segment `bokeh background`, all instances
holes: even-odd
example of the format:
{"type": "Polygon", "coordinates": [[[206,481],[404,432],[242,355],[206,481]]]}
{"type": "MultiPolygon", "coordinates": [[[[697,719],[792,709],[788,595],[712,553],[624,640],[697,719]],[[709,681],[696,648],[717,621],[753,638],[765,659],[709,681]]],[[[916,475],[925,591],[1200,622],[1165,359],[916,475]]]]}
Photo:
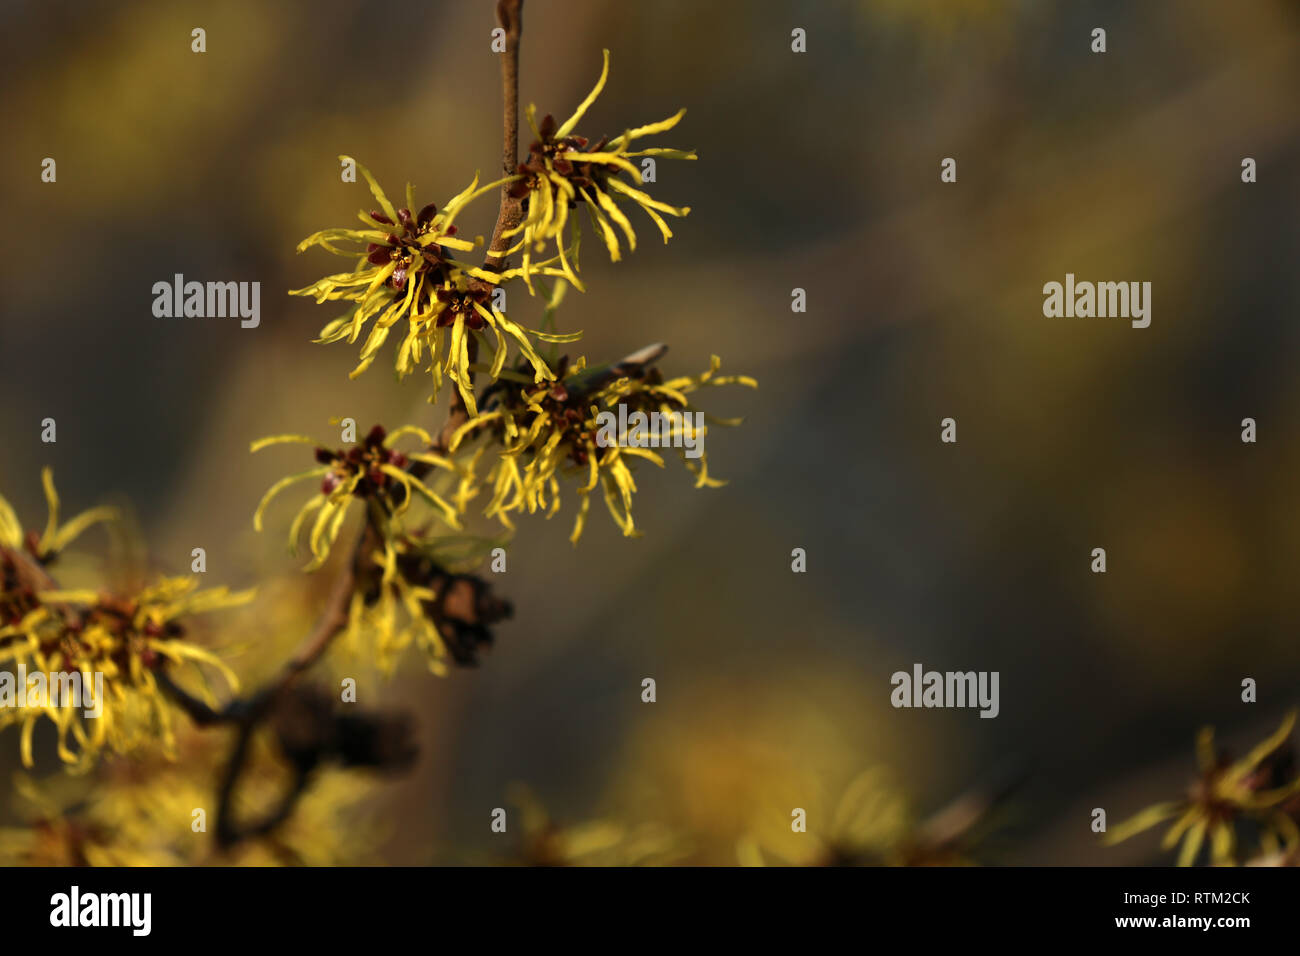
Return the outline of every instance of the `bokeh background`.
{"type": "MultiPolygon", "coordinates": [[[[710,469],[731,485],[698,492],[677,464],[640,479],[638,541],[623,540],[598,506],[578,549],[567,544],[573,499],[555,520],[524,520],[497,585],[517,610],[480,669],[433,678],[415,658],[392,684],[362,677],[374,703],[416,712],[422,756],[414,771],[366,791],[366,809],[384,825],[376,856],[391,863],[488,862],[510,857],[488,816],[523,781],[559,822],[655,823],[688,836],[684,862],[730,863],[755,822],[830,803],[859,770],[884,766],[921,816],[1007,772],[1028,771],[980,860],[1011,865],[1161,862],[1154,838],[1103,850],[1087,827],[1093,806],[1117,819],[1185,785],[1196,728],[1212,722],[1231,740],[1255,741],[1298,701],[1300,390],[1296,374],[1300,184],[1300,4],[1278,0],[741,2],[526,0],[520,100],[564,117],[588,90],[609,47],[612,78],[583,127],[612,133],[689,108],[670,144],[697,148],[698,163],[660,163],[656,197],[694,207],[668,247],[651,240],[620,265],[584,255],[587,295],[571,294],[559,318],[597,361],[663,340],[668,373],[702,371],[714,351],[761,388],[715,393],[711,410],[747,421],[710,435],[710,469]],[[917,662],[938,670],[1000,670],[1002,714],[890,708],[890,675],[917,662]],[[1043,318],[1041,285],[1070,271],[1082,279],[1152,281],[1153,323],[1043,318]],[[1091,548],[1107,548],[1108,574],[1089,573],[1091,548]],[[959,443],[940,444],[939,421],[957,419],[959,443]],[[939,161],[957,158],[958,183],[939,183],[939,161]],[[1109,53],[1089,52],[1094,26],[1107,28],[1109,53]],[[1259,421],[1258,444],[1239,441],[1244,416],[1259,421]],[[791,574],[791,548],[807,549],[808,573],[791,574]],[[1245,676],[1259,681],[1259,703],[1239,701],[1245,676]],[[1258,160],[1259,183],[1240,182],[1245,156],[1258,160]],[[644,676],[658,680],[658,703],[640,702],[644,676]],[[807,54],[790,52],[792,28],[807,30],[807,54]],[[792,288],[807,289],[808,312],[791,313],[792,288]]],[[[381,365],[349,383],[355,349],[309,343],[333,312],[285,294],[333,268],[331,256],[293,253],[298,240],[371,204],[364,185],[339,182],[337,154],[355,155],[393,190],[443,201],[500,157],[500,91],[491,2],[30,2],[2,6],[4,148],[0,155],[0,489],[34,525],[44,520],[38,468],[52,464],[68,508],[129,501],[158,569],[185,572],[193,546],[208,549],[208,583],[264,584],[268,601],[239,624],[243,672],[272,667],[316,613],[283,544],[283,512],[262,537],[250,525],[257,497],[292,461],[291,451],[247,455],[249,439],[277,431],[329,434],[328,418],[436,424],[417,376],[398,387],[381,365]],[[262,324],[153,318],[151,285],[180,271],[188,278],[261,281],[262,324]],[[39,442],[42,418],[58,420],[58,444],[39,442]],[[43,157],[57,158],[58,183],[39,182],[43,157]],[[193,27],[207,29],[207,53],[189,51],[193,27]]],[[[17,731],[0,737],[0,775],[17,769],[17,731]]],[[[489,233],[495,204],[485,200],[462,224],[489,233]]],[[[515,318],[535,327],[540,309],[512,301],[515,318]]]]}

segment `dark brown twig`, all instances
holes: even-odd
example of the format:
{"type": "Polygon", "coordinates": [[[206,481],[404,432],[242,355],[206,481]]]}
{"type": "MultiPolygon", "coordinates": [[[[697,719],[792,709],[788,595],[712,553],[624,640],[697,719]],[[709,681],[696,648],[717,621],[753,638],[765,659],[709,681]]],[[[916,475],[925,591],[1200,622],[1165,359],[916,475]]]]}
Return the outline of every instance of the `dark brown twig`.
{"type": "MultiPolygon", "coordinates": [[[[506,31],[506,50],[501,56],[503,99],[503,176],[515,175],[518,164],[518,78],[519,44],[522,27],[522,0],[498,0],[497,9],[498,22],[506,31]]],[[[498,272],[504,264],[508,240],[503,237],[503,233],[517,226],[523,219],[522,199],[510,196],[511,184],[504,184],[501,189],[500,209],[484,266],[498,272]]]]}
{"type": "Polygon", "coordinates": [[[19,548],[0,548],[0,556],[8,558],[13,563],[19,586],[29,588],[33,591],[51,591],[59,589],[56,582],[42,564],[35,558],[19,548]]]}

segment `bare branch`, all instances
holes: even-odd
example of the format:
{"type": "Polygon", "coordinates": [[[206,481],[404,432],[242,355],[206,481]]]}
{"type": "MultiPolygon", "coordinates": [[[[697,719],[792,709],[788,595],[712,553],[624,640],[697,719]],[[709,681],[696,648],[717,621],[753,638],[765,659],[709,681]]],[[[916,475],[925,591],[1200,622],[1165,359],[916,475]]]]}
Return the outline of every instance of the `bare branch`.
{"type": "MultiPolygon", "coordinates": [[[[503,176],[514,175],[518,165],[518,79],[519,45],[522,26],[522,0],[499,0],[497,7],[498,22],[506,30],[506,48],[501,58],[504,115],[503,120],[503,176]]],[[[523,219],[522,199],[509,196],[511,184],[504,184],[501,189],[500,210],[484,267],[499,271],[504,264],[508,240],[503,237],[503,233],[517,226],[523,219]]]]}

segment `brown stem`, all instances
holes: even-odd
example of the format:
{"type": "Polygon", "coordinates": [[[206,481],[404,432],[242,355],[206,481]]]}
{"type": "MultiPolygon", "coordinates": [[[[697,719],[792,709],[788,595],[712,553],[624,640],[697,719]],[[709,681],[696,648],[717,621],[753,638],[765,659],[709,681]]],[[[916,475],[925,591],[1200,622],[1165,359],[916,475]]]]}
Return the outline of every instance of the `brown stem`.
{"type": "MultiPolygon", "coordinates": [[[[28,589],[33,592],[52,591],[60,591],[60,586],[41,560],[23,548],[10,548],[0,547],[0,564],[7,562],[12,565],[19,590],[28,589]]],[[[75,619],[76,613],[72,606],[62,603],[42,602],[43,606],[69,621],[75,619]]]]}
{"type": "Polygon", "coordinates": [[[59,590],[56,582],[40,562],[20,548],[0,548],[0,557],[6,557],[13,562],[19,587],[27,587],[34,591],[48,591],[59,590]]]}
{"type": "Polygon", "coordinates": [[[334,637],[341,632],[347,623],[351,598],[359,582],[362,568],[368,557],[367,552],[374,544],[375,530],[372,522],[368,522],[359,535],[349,560],[339,571],[333,583],[323,612],[312,632],[306,636],[286,665],[275,687],[277,692],[287,688],[299,674],[310,667],[325,651],[334,637]]]}
{"type": "MultiPolygon", "coordinates": [[[[506,32],[506,50],[501,56],[501,69],[504,107],[503,122],[503,176],[512,176],[518,167],[518,78],[519,44],[522,25],[522,0],[497,0],[497,19],[506,32]]],[[[502,185],[499,212],[484,266],[498,272],[505,263],[505,251],[510,243],[502,234],[517,226],[523,218],[522,198],[510,197],[511,183],[502,185]]]]}

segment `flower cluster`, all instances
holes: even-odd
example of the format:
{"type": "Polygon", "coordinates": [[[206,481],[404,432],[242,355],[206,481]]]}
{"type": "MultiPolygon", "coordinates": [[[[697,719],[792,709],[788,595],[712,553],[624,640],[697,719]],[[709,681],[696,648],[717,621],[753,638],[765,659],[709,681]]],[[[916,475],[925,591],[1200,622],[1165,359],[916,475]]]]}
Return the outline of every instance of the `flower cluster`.
{"type": "MultiPolygon", "coordinates": [[[[0,669],[0,729],[17,724],[23,764],[35,763],[34,727],[45,717],[56,727],[58,756],[76,772],[94,770],[105,786],[71,796],[24,784],[37,809],[26,831],[0,831],[0,861],[108,864],[210,862],[189,838],[191,810],[206,803],[203,771],[214,761],[210,740],[172,730],[173,710],[180,709],[198,726],[223,725],[239,729],[218,799],[215,855],[284,827],[273,842],[293,862],[338,862],[310,839],[294,840],[294,827],[311,821],[307,782],[326,761],[381,769],[408,765],[414,754],[405,720],[334,712],[335,693],[294,682],[341,637],[389,676],[405,649],[416,647],[435,673],[475,665],[512,609],[476,571],[488,547],[507,539],[517,513],[558,510],[562,481],[573,480],[579,500],[572,541],[582,535],[591,492],[600,487],[611,515],[626,536],[640,534],[632,518],[636,458],[663,467],[663,457],[607,420],[613,409],[672,420],[658,437],[685,440],[683,457],[698,486],[714,486],[700,445],[706,430],[692,394],[706,386],[755,383],[745,376],[720,376],[718,358],[699,376],[667,378],[645,356],[595,368],[538,350],[580,340],[555,328],[555,313],[569,285],[581,291],[577,206],[583,205],[612,262],[637,246],[637,234],[625,209],[641,208],[667,240],[673,235],[664,216],[685,217],[691,210],[662,203],[641,189],[657,159],[695,160],[694,151],[641,146],[641,140],[676,128],[686,112],[609,137],[583,136],[577,129],[610,75],[607,49],[598,83],[565,122],[525,110],[534,137],[524,162],[518,162],[516,115],[506,117],[506,176],[482,185],[478,176],[444,204],[419,203],[409,182],[401,206],[391,200],[368,168],[342,156],[367,182],[375,207],[359,212],[360,226],[321,229],[297,245],[349,259],[348,267],[291,292],[345,310],[322,327],[316,343],[346,342],[360,348],[352,379],[369,369],[391,338],[397,378],[427,372],[436,403],[445,378],[453,384],[450,415],[437,438],[419,426],[373,427],[359,442],[348,419],[338,448],[299,434],[274,434],[251,443],[252,453],[280,443],[311,445],[311,463],[271,484],[253,514],[257,531],[280,492],[305,481],[313,490],[287,524],[291,552],[306,538],[311,572],[325,565],[351,516],[363,513],[358,535],[308,636],[259,692],[240,699],[234,671],[193,635],[193,616],[250,602],[254,593],[201,588],[191,575],[109,590],[61,588],[47,569],[87,527],[116,518],[113,508],[93,508],[62,524],[51,473],[43,473],[49,516],[43,533],[23,529],[10,503],[0,497],[0,665],[94,691],[70,696],[29,694],[20,677],[18,706],[7,705],[14,682],[0,669]],[[464,261],[484,240],[461,235],[460,219],[475,200],[496,191],[501,197],[492,245],[481,266],[464,261]],[[512,282],[547,296],[540,330],[528,328],[507,315],[505,287],[512,282]],[[507,528],[500,538],[477,537],[465,530],[466,515],[483,494],[486,514],[507,528]],[[279,745],[280,767],[263,774],[267,739],[279,745]],[[253,803],[240,805],[240,780],[252,782],[253,803]],[[211,679],[218,674],[225,685],[219,700],[211,679]]],[[[674,840],[657,831],[598,827],[562,830],[534,806],[527,812],[527,857],[544,862],[645,860],[679,852],[674,840]]],[[[514,112],[518,77],[508,64],[506,101],[514,112]]],[[[502,4],[497,14],[517,30],[518,4],[502,4]]],[[[259,607],[258,631],[271,629],[259,607]]]]}
{"type": "Polygon", "coordinates": [[[411,645],[418,647],[431,671],[441,676],[446,674],[448,659],[460,667],[476,666],[481,649],[492,645],[492,626],[513,615],[510,603],[497,597],[483,577],[455,571],[447,547],[457,542],[431,538],[415,530],[388,538],[373,556],[376,575],[352,595],[345,635],[353,646],[364,645],[381,671],[391,674],[398,658],[411,645]]]}
{"type": "Polygon", "coordinates": [[[369,323],[353,378],[369,367],[394,329],[404,328],[394,365],[400,378],[424,367],[431,374],[435,399],[445,376],[452,381],[471,416],[478,411],[472,375],[479,370],[495,381],[506,366],[511,345],[526,359],[534,384],[557,378],[529,339],[561,344],[577,341],[582,333],[561,334],[524,328],[497,306],[492,291],[520,277],[533,293],[535,276],[561,277],[584,291],[578,272],[579,228],[572,219],[572,244],[566,247],[564,234],[570,210],[584,204],[613,261],[620,259],[619,229],[630,249],[636,249],[636,232],[614,197],[634,203],[654,221],[666,241],[673,235],[662,215],[685,216],[690,208],[667,205],[618,177],[624,172],[640,185],[641,177],[632,157],[695,159],[695,152],[666,148],[630,149],[636,140],[674,128],[684,116],[684,109],[663,121],[630,129],[614,139],[603,138],[593,143],[573,130],[603,89],[610,69],[607,49],[599,82],[568,120],[558,125],[549,114],[538,126],[533,105],[526,112],[536,138],[516,173],[480,187],[477,174],[469,186],[446,203],[440,213],[433,202],[417,208],[412,185],[406,185],[406,206],[396,208],[368,169],[357,164],[380,208],[358,213],[363,228],[330,228],[315,233],[299,243],[299,253],[315,245],[330,253],[356,260],[352,270],[329,275],[290,294],[350,303],[349,310],[323,327],[316,342],[358,341],[369,323]],[[459,238],[455,219],[471,201],[504,185],[525,212],[518,225],[503,232],[503,239],[519,238],[502,256],[523,252],[518,268],[480,268],[454,258],[451,253],[474,250],[483,240],[459,238]],[[490,361],[475,363],[473,355],[479,347],[492,354],[490,361]],[[555,244],[554,256],[535,258],[551,241],[555,244]]]}
{"type": "Polygon", "coordinates": [[[487,290],[522,273],[516,269],[493,273],[450,258],[449,250],[472,250],[483,241],[456,238],[455,216],[474,198],[499,187],[510,178],[478,187],[477,175],[471,185],[448,202],[440,214],[432,202],[416,212],[412,186],[407,185],[407,205],[397,210],[367,168],[359,166],[382,210],[359,213],[364,229],[334,228],[315,233],[298,245],[299,252],[316,245],[333,254],[358,258],[353,271],[330,275],[290,294],[314,297],[318,303],[342,300],[353,304],[349,312],[323,327],[316,342],[357,341],[368,323],[374,322],[362,346],[359,364],[350,375],[355,378],[368,368],[394,328],[404,321],[406,328],[396,356],[395,369],[402,378],[419,367],[427,351],[435,398],[445,374],[455,383],[468,407],[475,407],[470,371],[470,338],[475,335],[495,354],[490,367],[498,371],[507,358],[507,336],[530,362],[537,382],[554,377],[528,339],[529,334],[547,341],[574,341],[576,336],[552,336],[522,328],[491,303],[487,290]]]}
{"type": "MultiPolygon", "coordinates": [[[[234,594],[223,588],[200,591],[194,578],[168,578],[125,597],[91,590],[59,591],[44,568],[90,525],[116,519],[114,508],[92,508],[60,526],[59,500],[49,468],[42,473],[49,514],[44,534],[24,533],[12,506],[0,497],[0,662],[26,678],[12,683],[10,695],[0,686],[0,728],[19,725],[23,765],[33,766],[33,732],[39,718],[46,717],[57,727],[59,758],[80,770],[87,769],[102,751],[126,752],[158,735],[167,749],[172,741],[169,713],[152,670],[165,661],[215,669],[234,687],[236,678],[211,652],[185,639],[185,617],[250,601],[253,592],[234,594]],[[87,717],[88,708],[99,712],[87,717]]],[[[13,675],[3,674],[6,687],[13,675]]]]}
{"type": "Polygon", "coordinates": [[[998,798],[972,790],[929,819],[919,820],[891,774],[880,767],[861,772],[849,783],[838,802],[826,814],[827,825],[819,832],[793,833],[787,824],[777,828],[770,824],[775,814],[765,814],[762,826],[740,840],[736,850],[740,864],[747,866],[784,865],[819,866],[891,866],[898,867],[975,865],[971,854],[990,828],[989,823],[998,798]]]}
{"type": "Polygon", "coordinates": [[[685,108],[665,120],[628,130],[611,142],[607,136],[595,142],[572,132],[604,88],[609,73],[609,51],[605,49],[601,75],[592,91],[569,118],[559,125],[549,113],[538,125],[535,106],[530,105],[525,114],[536,139],[530,144],[528,161],[518,164],[519,180],[511,186],[511,194],[526,201],[526,215],[519,225],[506,233],[506,237],[522,236],[507,252],[524,251],[521,272],[531,290],[532,252],[542,250],[547,242],[554,241],[561,274],[582,292],[584,287],[576,272],[579,231],[576,220],[572,221],[572,252],[565,253],[564,233],[571,209],[583,204],[613,261],[621,259],[617,225],[632,252],[636,247],[636,234],[629,220],[613,197],[631,200],[651,218],[667,243],[673,233],[660,213],[684,218],[690,211],[689,207],[674,207],[659,201],[617,177],[625,172],[639,185],[642,181],[641,171],[630,161],[633,156],[690,160],[698,158],[693,151],[664,148],[628,149],[635,140],[673,129],[685,115],[685,108]]]}
{"type": "Polygon", "coordinates": [[[84,694],[80,701],[66,694],[56,701],[49,693],[33,703],[29,687],[19,687],[20,705],[0,709],[0,727],[19,724],[23,764],[33,766],[33,729],[42,715],[52,721],[58,730],[59,758],[83,770],[103,751],[128,752],[158,736],[167,751],[172,743],[171,715],[153,671],[165,661],[218,671],[233,690],[238,686],[234,673],[211,652],[185,639],[184,619],[190,616],[244,603],[253,598],[253,591],[234,593],[225,588],[199,590],[195,578],[166,578],[126,598],[89,591],[40,591],[33,594],[37,605],[16,623],[0,626],[0,661],[34,675],[78,676],[84,694]],[[84,706],[89,688],[95,688],[97,716],[88,717],[84,706]]]}
{"type": "MultiPolygon", "coordinates": [[[[365,505],[373,544],[362,553],[364,573],[350,598],[345,632],[354,650],[362,644],[379,669],[389,675],[406,647],[417,646],[434,672],[443,675],[448,659],[461,666],[475,665],[480,647],[491,644],[491,626],[510,614],[509,604],[495,598],[482,579],[450,570],[449,546],[469,536],[436,537],[429,534],[428,519],[431,515],[453,530],[461,529],[461,517],[478,489],[472,468],[432,451],[401,452],[393,446],[404,436],[416,437],[428,448],[437,447],[434,438],[418,426],[407,426],[388,432],[378,424],[360,441],[345,449],[315,448],[315,467],[279,480],[267,491],[253,518],[259,532],[267,506],[281,490],[301,480],[319,479],[319,490],[302,505],[290,525],[289,544],[295,549],[309,516],[316,515],[308,538],[313,557],[305,570],[314,571],[326,561],[351,506],[359,502],[365,505]],[[424,480],[430,474],[452,480],[456,488],[444,497],[424,480]],[[414,500],[421,500],[431,507],[408,513],[414,500]]],[[[306,435],[277,435],[252,443],[253,451],[278,443],[316,443],[306,435]]]]}
{"type": "MultiPolygon", "coordinates": [[[[210,824],[215,771],[224,757],[225,739],[193,729],[179,733],[174,761],[151,753],[103,761],[93,777],[52,777],[37,781],[23,774],[16,777],[17,808],[26,826],[0,828],[0,865],[17,866],[340,865],[370,863],[383,831],[361,808],[372,786],[355,771],[333,770],[321,775],[273,837],[246,841],[224,852],[210,841],[197,839],[193,829],[195,808],[208,808],[210,824]]],[[[259,736],[251,749],[250,766],[241,783],[238,802],[241,815],[261,816],[271,808],[287,783],[271,742],[259,736]]]]}
{"type": "MultiPolygon", "coordinates": [[[[544,511],[550,516],[560,508],[560,478],[576,478],[579,505],[570,540],[576,544],[584,529],[592,491],[600,487],[609,513],[626,536],[638,536],[631,510],[635,491],[634,460],[640,458],[663,468],[664,460],[658,452],[629,442],[627,433],[606,433],[613,441],[600,442],[600,413],[623,405],[634,413],[658,412],[677,421],[666,436],[702,445],[705,429],[683,413],[696,411],[688,396],[702,387],[734,384],[757,387],[752,377],[716,375],[721,361],[713,355],[709,369],[702,374],[665,380],[656,367],[630,363],[588,369],[583,358],[573,364],[561,363],[559,381],[540,388],[502,379],[490,394],[485,410],[459,427],[449,446],[454,453],[464,442],[481,436],[487,439],[475,461],[491,446],[486,482],[492,494],[484,513],[512,528],[512,513],[544,511]]],[[[725,483],[709,476],[706,458],[701,447],[698,459],[681,455],[687,467],[697,475],[696,487],[716,487],[725,483]]],[[[712,419],[716,424],[735,425],[739,420],[712,419]]]]}
{"type": "MultiPolygon", "coordinates": [[[[264,514],[272,499],[283,489],[301,480],[320,479],[319,491],[303,504],[290,524],[289,547],[295,554],[305,521],[314,513],[316,517],[308,538],[313,557],[307,570],[315,570],[325,562],[353,503],[366,503],[371,520],[378,526],[387,527],[392,518],[403,514],[417,497],[427,502],[450,527],[459,530],[458,508],[428,486],[411,463],[456,473],[460,469],[446,457],[428,452],[401,453],[392,447],[402,436],[417,435],[427,447],[435,444],[431,436],[419,426],[405,426],[389,433],[378,424],[364,438],[347,449],[332,450],[318,445],[314,455],[316,466],[277,481],[265,494],[254,515],[255,530],[262,531],[264,514]]],[[[283,434],[261,438],[250,445],[253,452],[272,445],[290,443],[318,444],[310,435],[283,434]]],[[[468,488],[469,477],[462,477],[462,487],[468,488]]]]}
{"type": "Polygon", "coordinates": [[[1285,780],[1289,754],[1285,749],[1297,717],[1293,711],[1272,735],[1252,749],[1246,756],[1234,762],[1215,748],[1213,728],[1204,728],[1198,735],[1196,748],[1200,773],[1183,799],[1152,805],[1109,831],[1103,842],[1114,845],[1166,821],[1174,821],[1162,840],[1162,848],[1168,850],[1180,845],[1178,866],[1192,866],[1208,840],[1211,863],[1227,866],[1237,862],[1240,823],[1250,824],[1259,841],[1261,852],[1267,856],[1281,853],[1294,854],[1300,847],[1300,828],[1293,817],[1294,807],[1287,806],[1300,792],[1300,779],[1285,780]]]}
{"type": "Polygon", "coordinates": [[[509,858],[503,862],[509,865],[545,867],[614,866],[649,866],[670,865],[688,854],[691,846],[686,838],[663,825],[652,823],[629,825],[609,819],[598,819],[572,825],[557,822],[529,786],[514,783],[509,789],[509,802],[517,806],[521,818],[520,834],[509,858]]]}

